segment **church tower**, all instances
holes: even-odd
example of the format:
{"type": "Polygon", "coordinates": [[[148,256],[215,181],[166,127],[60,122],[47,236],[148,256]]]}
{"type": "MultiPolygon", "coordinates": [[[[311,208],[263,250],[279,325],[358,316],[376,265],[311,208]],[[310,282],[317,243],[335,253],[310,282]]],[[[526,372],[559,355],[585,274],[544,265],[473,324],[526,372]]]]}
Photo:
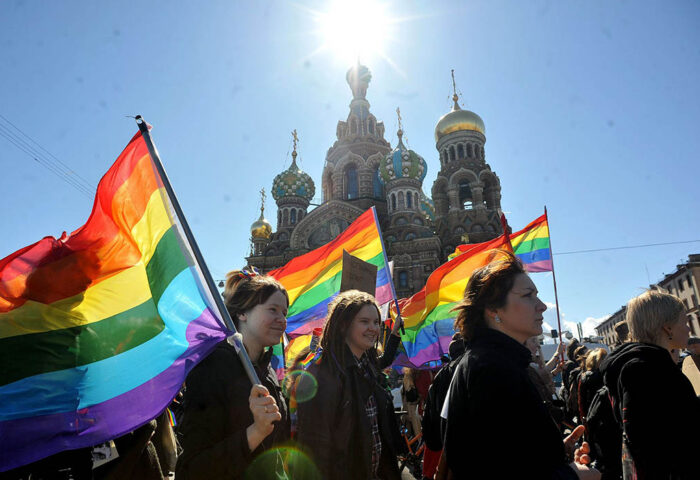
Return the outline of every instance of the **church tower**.
{"type": "Polygon", "coordinates": [[[370,105],[366,98],[366,93],[371,77],[369,69],[358,62],[355,66],[349,69],[346,75],[346,80],[350,87],[353,95],[347,120],[338,122],[336,129],[336,140],[327,153],[322,178],[323,202],[342,201],[364,210],[376,204],[380,217],[384,218],[386,212],[384,188],[379,178],[379,164],[390,149],[390,145],[384,138],[384,123],[378,121],[370,111],[370,105]]]}
{"type": "Polygon", "coordinates": [[[442,241],[443,255],[445,259],[459,244],[484,242],[495,237],[503,231],[499,219],[501,205],[500,180],[485,161],[484,145],[486,141],[484,122],[476,113],[461,109],[452,70],[454,105],[452,111],[441,117],[435,128],[436,148],[439,154],[441,168],[432,188],[432,197],[435,207],[435,222],[436,232],[442,241]]]}
{"type": "Polygon", "coordinates": [[[427,173],[427,163],[423,158],[404,144],[400,111],[397,107],[398,123],[398,145],[384,157],[379,168],[380,179],[385,188],[388,216],[388,225],[383,230],[385,243],[394,262],[394,278],[397,295],[408,296],[423,285],[428,276],[439,264],[440,242],[433,232],[432,218],[434,214],[429,203],[422,192],[422,185],[427,173]]]}
{"type": "Polygon", "coordinates": [[[251,255],[262,255],[266,247],[270,240],[272,233],[272,226],[264,217],[265,198],[266,198],[264,187],[260,192],[261,198],[260,217],[251,226],[251,241],[252,247],[251,255]]]}
{"type": "Polygon", "coordinates": [[[277,175],[273,181],[272,194],[278,206],[278,219],[276,233],[287,232],[286,238],[280,238],[280,240],[288,240],[288,235],[294,228],[306,215],[309,204],[315,193],[315,185],[310,176],[299,168],[296,163],[298,138],[296,130],[292,131],[293,141],[292,163],[288,169],[277,175]]]}

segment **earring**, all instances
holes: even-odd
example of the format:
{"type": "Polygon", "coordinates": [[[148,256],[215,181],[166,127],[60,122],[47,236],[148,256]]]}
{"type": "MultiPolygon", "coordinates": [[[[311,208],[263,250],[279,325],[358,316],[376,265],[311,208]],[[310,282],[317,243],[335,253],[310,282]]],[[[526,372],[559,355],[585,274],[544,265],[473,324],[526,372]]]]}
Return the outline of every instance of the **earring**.
{"type": "Polygon", "coordinates": [[[494,320],[497,323],[501,323],[501,320],[498,315],[495,315],[494,320]]]}

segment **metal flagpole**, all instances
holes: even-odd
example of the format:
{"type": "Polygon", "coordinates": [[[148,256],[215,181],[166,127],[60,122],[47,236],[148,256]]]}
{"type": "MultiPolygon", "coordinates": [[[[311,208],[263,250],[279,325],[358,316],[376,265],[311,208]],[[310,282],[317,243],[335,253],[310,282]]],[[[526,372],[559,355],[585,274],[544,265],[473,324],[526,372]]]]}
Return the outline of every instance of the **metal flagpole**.
{"type": "Polygon", "coordinates": [[[251,382],[256,386],[261,383],[250,359],[243,345],[241,334],[237,330],[210,273],[173,190],[151,137],[147,122],[138,114],[135,118],[139,129],[145,141],[153,163],[162,181],[170,202],[194,255],[196,261],[201,270],[204,279],[210,291],[222,318],[227,328],[234,333],[228,340],[234,347],[251,382]]]}
{"type": "Polygon", "coordinates": [[[389,261],[387,256],[382,234],[380,225],[378,219],[376,209],[373,205],[372,210],[375,222],[379,235],[382,247],[382,251],[389,278],[389,282],[394,300],[397,312],[397,321],[400,321],[401,334],[405,334],[403,322],[395,288],[393,281],[391,269],[389,267],[389,261]]]}
{"type": "MultiPolygon", "coordinates": [[[[551,236],[551,229],[548,218],[548,214],[546,204],[544,208],[547,222],[549,237],[549,250],[552,267],[553,282],[555,297],[556,308],[558,325],[559,339],[559,344],[563,343],[562,342],[562,335],[560,315],[559,304],[558,299],[556,278],[553,258],[551,236]]],[[[560,356],[562,361],[564,361],[563,352],[560,356]]]]}

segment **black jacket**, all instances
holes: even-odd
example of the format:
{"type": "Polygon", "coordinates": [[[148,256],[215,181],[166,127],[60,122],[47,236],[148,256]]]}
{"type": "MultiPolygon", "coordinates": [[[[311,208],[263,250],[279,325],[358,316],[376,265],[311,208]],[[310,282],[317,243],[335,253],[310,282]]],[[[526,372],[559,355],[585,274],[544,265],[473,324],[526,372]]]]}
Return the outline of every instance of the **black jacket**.
{"type": "Polygon", "coordinates": [[[320,471],[325,480],[365,480],[371,477],[371,439],[370,422],[364,408],[370,394],[374,395],[378,410],[378,422],[382,445],[382,454],[378,477],[384,479],[400,479],[396,459],[398,430],[395,420],[392,400],[389,393],[379,383],[378,372],[373,370],[366,375],[356,362],[348,349],[345,356],[348,361],[342,365],[331,356],[324,353],[319,363],[311,364],[307,370],[308,375],[303,375],[296,389],[298,398],[312,398],[298,404],[297,438],[320,471]],[[317,387],[315,396],[307,393],[317,387]]]}
{"type": "Polygon", "coordinates": [[[447,429],[445,439],[445,449],[448,466],[457,479],[468,478],[504,478],[577,479],[576,473],[568,466],[559,431],[528,375],[527,369],[531,356],[530,350],[510,337],[493,329],[482,329],[469,344],[455,373],[448,397],[447,429]]]}
{"type": "Polygon", "coordinates": [[[592,400],[596,393],[603,385],[603,376],[599,369],[597,368],[593,370],[587,371],[581,375],[578,396],[579,394],[579,411],[584,423],[592,400]]]}
{"type": "Polygon", "coordinates": [[[616,350],[603,361],[600,368],[617,410],[615,414],[622,422],[628,450],[636,468],[639,480],[652,479],[696,479],[700,475],[697,460],[700,449],[700,401],[695,395],[691,384],[678,368],[667,350],[657,345],[635,342],[626,344],[616,350]]]}
{"type": "Polygon", "coordinates": [[[275,372],[269,365],[272,350],[270,348],[255,368],[261,382],[275,399],[283,419],[276,423],[274,430],[252,453],[248,446],[246,430],[254,421],[253,415],[249,408],[249,398],[252,385],[245,372],[234,348],[223,340],[213,352],[190,372],[186,381],[183,418],[178,427],[183,451],[177,462],[176,475],[177,480],[202,479],[241,479],[246,469],[257,455],[273,446],[287,441],[290,437],[290,426],[287,408],[275,372]]]}

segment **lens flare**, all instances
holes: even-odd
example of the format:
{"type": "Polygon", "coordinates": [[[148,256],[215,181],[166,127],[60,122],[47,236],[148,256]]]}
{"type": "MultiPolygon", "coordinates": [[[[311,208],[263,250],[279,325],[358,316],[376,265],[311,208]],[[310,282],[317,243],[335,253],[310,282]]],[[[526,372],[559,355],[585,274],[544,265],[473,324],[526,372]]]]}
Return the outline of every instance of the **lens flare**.
{"type": "Polygon", "coordinates": [[[312,460],[304,453],[297,448],[289,447],[278,447],[266,451],[256,457],[246,471],[244,477],[247,480],[277,480],[281,479],[298,480],[321,480],[321,475],[318,469],[312,460]],[[280,472],[284,471],[284,475],[280,472]]]}
{"type": "Polygon", "coordinates": [[[318,389],[318,383],[314,375],[306,371],[300,370],[294,370],[287,374],[282,383],[282,390],[285,397],[289,398],[294,394],[297,403],[303,403],[315,397],[318,389]]]}

